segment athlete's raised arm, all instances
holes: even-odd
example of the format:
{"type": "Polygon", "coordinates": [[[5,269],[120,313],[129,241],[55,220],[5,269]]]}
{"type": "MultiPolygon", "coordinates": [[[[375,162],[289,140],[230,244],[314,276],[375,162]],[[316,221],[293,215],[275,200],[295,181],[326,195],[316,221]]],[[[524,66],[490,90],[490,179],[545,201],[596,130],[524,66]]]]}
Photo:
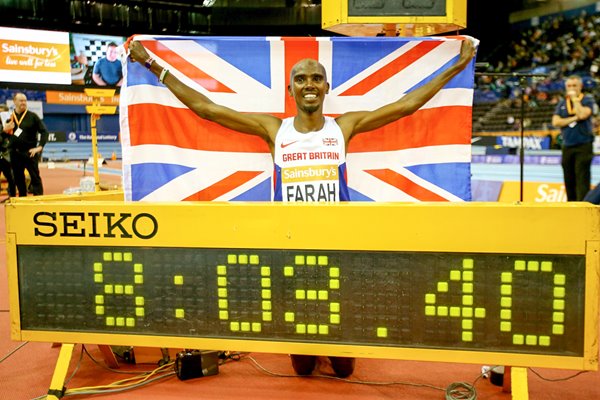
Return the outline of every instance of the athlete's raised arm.
{"type": "Polygon", "coordinates": [[[269,114],[257,114],[243,113],[215,103],[203,94],[187,86],[150,56],[140,41],[132,40],[129,43],[129,56],[131,60],[146,66],[179,100],[200,117],[209,120],[236,131],[259,136],[272,146],[275,140],[275,136],[282,120],[269,114]]]}

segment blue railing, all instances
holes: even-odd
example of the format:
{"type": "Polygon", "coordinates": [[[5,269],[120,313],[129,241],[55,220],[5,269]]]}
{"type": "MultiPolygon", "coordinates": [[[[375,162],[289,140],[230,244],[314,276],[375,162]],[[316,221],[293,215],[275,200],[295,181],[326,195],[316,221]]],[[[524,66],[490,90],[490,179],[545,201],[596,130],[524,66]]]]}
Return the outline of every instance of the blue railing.
{"type": "MultiPolygon", "coordinates": [[[[92,143],[90,142],[73,143],[69,142],[50,142],[45,145],[43,153],[43,159],[50,161],[57,161],[86,160],[93,156],[92,143]]],[[[111,159],[114,154],[117,159],[121,159],[122,152],[121,143],[117,142],[98,142],[98,152],[104,159],[111,159]]]]}

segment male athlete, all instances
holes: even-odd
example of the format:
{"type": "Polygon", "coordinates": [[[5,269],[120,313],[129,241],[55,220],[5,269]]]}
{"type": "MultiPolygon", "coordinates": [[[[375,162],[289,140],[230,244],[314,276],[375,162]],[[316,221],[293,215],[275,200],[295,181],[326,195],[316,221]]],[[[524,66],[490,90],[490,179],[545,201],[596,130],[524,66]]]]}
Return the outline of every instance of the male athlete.
{"type": "MultiPolygon", "coordinates": [[[[424,85],[405,95],[398,100],[372,111],[349,112],[334,118],[323,115],[323,104],[330,87],[324,66],[312,59],[302,59],[291,70],[288,92],[296,100],[297,116],[283,119],[267,114],[242,113],[215,103],[204,95],[188,87],[150,56],[141,43],[132,40],[129,45],[130,59],[147,67],[179,100],[200,117],[209,120],[236,131],[261,137],[268,143],[275,165],[274,200],[287,202],[302,201],[350,201],[347,184],[345,157],[350,139],[358,134],[374,130],[415,112],[470,63],[475,54],[475,47],[469,38],[462,42],[460,56],[456,62],[424,85]]],[[[316,364],[316,357],[308,355],[292,355],[292,365],[299,375],[311,374],[316,364]]],[[[334,371],[342,378],[352,374],[355,363],[354,357],[330,357],[334,371]]]]}

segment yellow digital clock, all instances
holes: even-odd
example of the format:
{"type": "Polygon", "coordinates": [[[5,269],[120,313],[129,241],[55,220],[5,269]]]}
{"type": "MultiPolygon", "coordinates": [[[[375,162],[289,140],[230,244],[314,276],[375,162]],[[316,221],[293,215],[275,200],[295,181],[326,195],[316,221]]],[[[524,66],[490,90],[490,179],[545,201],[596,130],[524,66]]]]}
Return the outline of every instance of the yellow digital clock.
{"type": "Polygon", "coordinates": [[[233,348],[237,350],[450,361],[460,356],[461,362],[481,362],[519,366],[554,366],[577,369],[597,369],[598,270],[600,241],[598,208],[590,205],[414,204],[364,204],[312,205],[205,203],[57,202],[16,201],[7,206],[7,228],[13,332],[13,339],[212,349],[233,348]],[[548,228],[568,220],[572,227],[558,237],[548,228]]]}

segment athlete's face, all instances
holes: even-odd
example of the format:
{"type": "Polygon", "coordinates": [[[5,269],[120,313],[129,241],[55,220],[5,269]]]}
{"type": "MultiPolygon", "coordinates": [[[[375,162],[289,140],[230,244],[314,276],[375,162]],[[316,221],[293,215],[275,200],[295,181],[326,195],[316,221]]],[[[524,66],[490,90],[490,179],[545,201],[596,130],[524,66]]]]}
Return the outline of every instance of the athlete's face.
{"type": "Polygon", "coordinates": [[[294,97],[298,109],[308,113],[313,113],[321,109],[325,96],[329,90],[329,84],[327,83],[326,74],[323,66],[314,60],[308,59],[301,61],[295,65],[291,72],[290,83],[288,87],[290,95],[294,97]]]}

